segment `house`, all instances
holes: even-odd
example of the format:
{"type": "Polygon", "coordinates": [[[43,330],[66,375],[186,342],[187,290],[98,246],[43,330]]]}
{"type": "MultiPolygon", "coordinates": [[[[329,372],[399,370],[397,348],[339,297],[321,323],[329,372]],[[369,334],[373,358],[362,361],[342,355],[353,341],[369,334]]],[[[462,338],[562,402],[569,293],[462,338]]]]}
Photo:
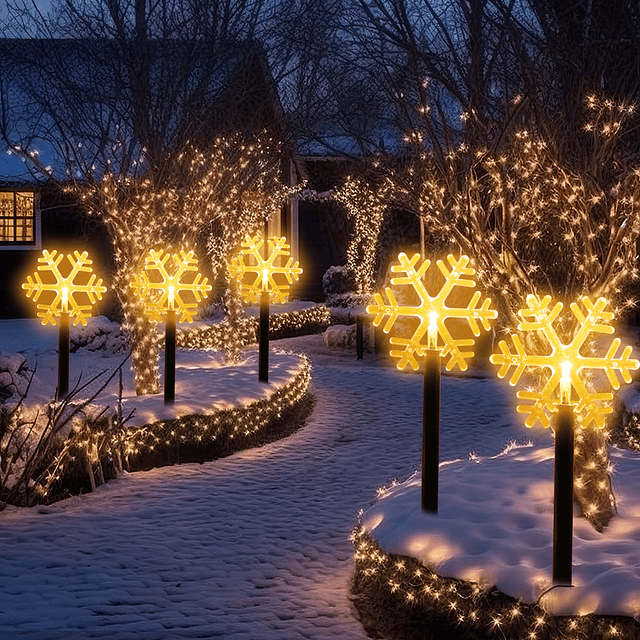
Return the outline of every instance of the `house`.
{"type": "MultiPolygon", "coordinates": [[[[298,184],[305,172],[288,136],[276,87],[261,48],[255,41],[220,43],[214,53],[201,43],[148,40],[138,69],[149,85],[140,90],[141,112],[153,114],[141,124],[128,112],[136,100],[122,97],[140,78],[131,76],[131,84],[118,85],[119,76],[137,66],[123,64],[129,54],[135,58],[138,50],[132,49],[118,62],[115,42],[105,41],[51,39],[43,40],[0,40],[0,132],[5,144],[0,149],[0,318],[34,314],[20,287],[22,276],[35,268],[37,253],[43,248],[58,248],[79,239],[100,257],[94,261],[108,264],[110,247],[105,230],[97,221],[89,221],[75,201],[59,187],[66,181],[123,167],[122,162],[127,161],[127,173],[143,178],[147,169],[137,158],[142,155],[133,135],[123,131],[156,126],[161,153],[170,154],[186,140],[197,146],[219,135],[237,131],[256,133],[265,130],[284,142],[280,162],[282,180],[291,185],[298,184]],[[172,82],[179,69],[182,74],[183,89],[164,95],[162,82],[172,82]],[[180,103],[157,116],[168,101],[179,98],[180,103]],[[50,74],[58,68],[62,77],[52,81],[50,74]]],[[[297,199],[293,199],[268,226],[269,235],[286,235],[292,246],[292,254],[298,259],[299,216],[297,199]]]]}

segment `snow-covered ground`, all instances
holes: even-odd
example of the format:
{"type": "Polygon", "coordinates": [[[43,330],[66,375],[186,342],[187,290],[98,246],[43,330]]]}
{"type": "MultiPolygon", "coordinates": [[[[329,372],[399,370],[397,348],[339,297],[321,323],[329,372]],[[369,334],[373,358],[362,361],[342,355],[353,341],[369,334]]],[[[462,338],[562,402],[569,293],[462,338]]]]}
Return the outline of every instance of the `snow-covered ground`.
{"type": "Polygon", "coordinates": [[[589,614],[639,616],[640,609],[640,456],[634,452],[613,449],[612,457],[616,470],[614,484],[619,512],[602,535],[574,510],[573,563],[572,587],[552,586],[552,559],[554,450],[552,446],[507,447],[499,455],[444,463],[440,471],[439,513],[435,515],[420,512],[420,476],[389,489],[377,504],[365,513],[364,527],[387,552],[415,557],[444,576],[467,579],[488,587],[496,585],[501,591],[530,603],[538,602],[553,615],[589,614]]]}
{"type": "MultiPolygon", "coordinates": [[[[0,514],[0,639],[112,638],[161,639],[208,637],[230,640],[357,639],[366,637],[349,604],[348,589],[353,567],[353,550],[349,537],[359,510],[372,504],[377,488],[394,478],[404,481],[419,467],[421,444],[422,380],[420,375],[399,372],[381,359],[368,354],[359,362],[354,354],[325,348],[321,335],[278,341],[277,347],[308,353],[314,365],[313,384],[317,402],[306,427],[286,439],[204,464],[189,464],[127,474],[89,494],[44,507],[25,509],[9,507],[0,514]]],[[[488,372],[486,376],[443,376],[441,434],[441,509],[470,507],[484,495],[482,486],[463,475],[477,469],[492,491],[542,491],[537,503],[529,500],[531,529],[550,539],[547,513],[537,514],[534,506],[549,503],[543,455],[517,462],[516,478],[506,469],[509,456],[495,457],[511,439],[536,440],[534,448],[514,449],[519,458],[550,444],[548,433],[526,430],[514,410],[511,389],[488,372]],[[455,499],[447,499],[449,478],[455,499]],[[468,462],[473,450],[481,463],[468,462]]],[[[470,527],[484,538],[477,543],[478,559],[490,549],[509,549],[511,533],[520,536],[511,507],[525,508],[523,496],[510,506],[493,497],[471,512],[486,519],[470,527]]],[[[29,323],[0,323],[0,351],[22,350],[27,358],[38,357],[39,372],[53,369],[55,358],[55,330],[36,340],[26,329],[29,323]]],[[[364,517],[392,501],[393,491],[406,492],[409,512],[398,515],[409,527],[421,515],[410,484],[398,485],[364,517]]],[[[119,358],[79,352],[71,356],[72,377],[80,362],[98,369],[119,358]]],[[[396,535],[382,544],[387,550],[400,539],[403,527],[396,526],[396,535]]],[[[512,563],[528,561],[519,555],[525,543],[518,540],[512,563]]],[[[391,511],[372,533],[381,532],[384,521],[394,524],[391,511]]],[[[245,375],[237,376],[237,388],[252,383],[245,375]]],[[[624,474],[624,486],[634,483],[633,474],[624,474]]],[[[619,562],[640,564],[626,555],[619,562]]],[[[186,353],[178,351],[178,363],[185,362],[186,353]]]]}

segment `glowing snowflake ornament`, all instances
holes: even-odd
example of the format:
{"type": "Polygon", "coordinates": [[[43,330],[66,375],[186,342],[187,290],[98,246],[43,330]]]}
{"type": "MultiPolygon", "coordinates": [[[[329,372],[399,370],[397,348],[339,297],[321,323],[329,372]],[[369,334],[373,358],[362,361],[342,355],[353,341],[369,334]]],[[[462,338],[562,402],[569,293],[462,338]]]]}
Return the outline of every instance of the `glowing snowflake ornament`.
{"type": "Polygon", "coordinates": [[[626,346],[620,356],[616,356],[621,343],[619,338],[614,339],[604,357],[584,356],[579,353],[591,333],[613,334],[615,329],[608,323],[613,319],[613,313],[605,310],[608,303],[604,298],[599,298],[594,304],[587,295],[580,300],[587,314],[575,302],[570,305],[571,311],[579,323],[577,331],[570,343],[564,344],[553,325],[564,306],[559,301],[550,309],[551,296],[546,296],[540,300],[534,295],[529,295],[526,300],[528,308],[518,311],[523,320],[518,326],[518,331],[540,331],[551,350],[547,355],[527,354],[518,334],[512,335],[513,353],[503,339],[499,344],[500,353],[491,354],[490,361],[501,366],[497,373],[500,378],[504,378],[511,368],[515,367],[509,383],[514,387],[527,367],[547,367],[551,373],[541,391],[519,390],[516,397],[534,402],[517,406],[517,411],[528,415],[524,424],[530,428],[538,421],[546,428],[550,426],[549,414],[555,412],[558,404],[572,404],[575,413],[581,417],[581,424],[585,427],[593,422],[599,428],[605,427],[604,415],[612,412],[612,408],[607,404],[612,398],[612,392],[590,392],[580,373],[584,369],[598,369],[605,372],[612,389],[621,387],[617,372],[627,384],[631,381],[630,371],[640,368],[639,360],[631,359],[632,346],[626,346]],[[578,402],[571,402],[571,390],[576,391],[578,402]]]}
{"type": "Polygon", "coordinates": [[[185,252],[184,250],[177,254],[166,253],[162,250],[150,250],[145,259],[145,270],[140,274],[136,274],[131,285],[136,295],[145,302],[145,314],[157,322],[161,322],[169,310],[174,310],[180,314],[179,321],[193,322],[198,303],[208,295],[212,288],[197,270],[197,260],[193,251],[185,252]],[[156,278],[150,279],[149,274],[155,272],[156,278]],[[166,264],[171,260],[173,268],[166,264]],[[196,300],[189,301],[189,296],[196,300]]]}
{"type": "Polygon", "coordinates": [[[471,260],[464,254],[458,259],[451,255],[447,256],[448,266],[439,259],[436,264],[446,280],[436,296],[429,295],[422,279],[432,263],[427,259],[416,269],[421,254],[416,253],[410,260],[404,252],[398,255],[399,264],[391,267],[393,273],[405,272],[405,276],[391,278],[391,285],[410,285],[421,300],[417,307],[399,305],[390,287],[385,288],[388,304],[378,292],[374,297],[374,304],[367,306],[367,313],[375,315],[374,325],[379,326],[384,318],[388,317],[383,329],[386,334],[390,331],[399,316],[417,317],[420,322],[410,339],[391,337],[390,344],[405,348],[401,350],[390,350],[390,356],[398,358],[397,367],[402,370],[408,363],[416,371],[419,367],[416,356],[425,356],[427,348],[437,348],[438,335],[445,342],[440,355],[450,356],[446,368],[450,371],[456,364],[462,371],[467,369],[467,359],[473,357],[473,351],[462,351],[462,347],[473,347],[475,339],[455,339],[445,323],[448,318],[456,318],[466,320],[474,335],[480,336],[480,323],[486,331],[490,328],[489,321],[497,317],[497,311],[489,308],[492,301],[487,297],[479,307],[481,293],[476,290],[466,308],[447,307],[446,300],[455,287],[475,288],[476,282],[469,277],[475,275],[475,270],[467,266],[471,260]],[[428,345],[421,344],[426,333],[428,345]]]}
{"type": "Polygon", "coordinates": [[[268,256],[263,259],[262,250],[265,241],[257,235],[253,237],[247,236],[242,244],[243,248],[239,256],[233,258],[229,266],[230,275],[241,284],[241,291],[246,302],[259,303],[261,292],[268,291],[273,302],[285,303],[289,294],[290,285],[298,279],[303,270],[299,267],[299,263],[290,257],[285,266],[276,266],[275,262],[280,257],[290,256],[290,246],[286,242],[286,237],[275,237],[267,239],[268,256]],[[255,274],[253,280],[247,283],[242,282],[246,274],[255,274]],[[278,282],[275,277],[279,274],[284,276],[287,283],[278,282]]]}
{"type": "Polygon", "coordinates": [[[106,288],[92,271],[90,260],[86,251],[82,253],[76,251],[72,254],[59,253],[55,250],[51,251],[43,250],[42,256],[38,258],[39,265],[33,276],[29,275],[22,287],[26,292],[27,297],[33,296],[33,301],[37,303],[38,313],[43,325],[50,323],[54,326],[62,313],[69,313],[69,318],[74,320],[74,325],[79,323],[86,325],[93,304],[102,298],[106,288]],[[71,267],[63,270],[69,275],[64,276],[60,265],[65,258],[71,267]],[[44,282],[41,273],[46,274],[44,282]],[[88,300],[88,304],[80,303],[88,300]]]}

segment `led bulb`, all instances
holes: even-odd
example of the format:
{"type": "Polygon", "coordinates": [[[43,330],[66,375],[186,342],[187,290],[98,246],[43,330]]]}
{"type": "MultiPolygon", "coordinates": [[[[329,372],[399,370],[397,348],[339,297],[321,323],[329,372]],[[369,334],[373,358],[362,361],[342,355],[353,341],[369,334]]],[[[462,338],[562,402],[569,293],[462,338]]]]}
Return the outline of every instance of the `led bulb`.
{"type": "Polygon", "coordinates": [[[567,405],[571,404],[571,362],[563,362],[561,366],[562,374],[560,382],[560,404],[567,405]]]}
{"type": "Polygon", "coordinates": [[[437,350],[438,336],[438,329],[437,322],[438,316],[437,312],[433,311],[429,313],[429,319],[430,323],[428,328],[427,343],[429,350],[437,350]]]}
{"type": "Polygon", "coordinates": [[[62,301],[61,299],[62,311],[64,313],[68,313],[69,290],[69,288],[67,287],[62,287],[62,301]]]}

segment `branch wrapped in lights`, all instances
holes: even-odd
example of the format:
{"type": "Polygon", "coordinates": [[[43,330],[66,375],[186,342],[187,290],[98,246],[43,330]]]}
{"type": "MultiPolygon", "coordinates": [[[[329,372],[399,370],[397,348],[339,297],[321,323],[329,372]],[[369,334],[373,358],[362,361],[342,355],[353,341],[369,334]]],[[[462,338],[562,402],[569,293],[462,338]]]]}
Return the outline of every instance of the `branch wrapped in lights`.
{"type": "MultiPolygon", "coordinates": [[[[89,212],[104,221],[111,235],[115,268],[113,285],[122,306],[124,316],[123,329],[130,338],[132,349],[132,362],[138,394],[158,393],[159,388],[158,363],[158,342],[152,325],[143,313],[143,305],[128,286],[135,274],[140,272],[142,256],[155,246],[192,247],[203,228],[211,229],[221,242],[210,242],[213,275],[226,264],[228,253],[248,233],[253,233],[270,217],[277,213],[295,188],[283,184],[280,177],[282,144],[264,133],[255,137],[237,134],[216,138],[207,150],[196,149],[191,145],[167,159],[167,165],[153,174],[152,178],[142,179],[106,174],[101,181],[79,183],[71,187],[82,199],[89,212]]],[[[231,351],[236,347],[231,340],[227,346],[231,351]]]]}
{"type": "MultiPolygon", "coordinates": [[[[351,538],[355,548],[355,573],[352,590],[358,596],[354,600],[357,608],[362,608],[366,599],[375,604],[377,620],[420,619],[419,612],[423,612],[422,620],[429,619],[431,627],[445,630],[442,637],[479,638],[490,640],[520,639],[527,640],[564,640],[568,638],[621,638],[631,640],[637,638],[640,626],[633,618],[610,618],[591,615],[554,617],[548,614],[541,606],[520,601],[501,593],[494,587],[484,588],[477,583],[441,576],[413,558],[386,553],[360,524],[354,531],[351,538]]],[[[406,629],[406,638],[411,635],[412,629],[406,629]]],[[[360,610],[361,617],[366,618],[366,611],[360,610]]]]}
{"type": "Polygon", "coordinates": [[[363,178],[349,176],[341,188],[335,191],[332,197],[345,206],[348,220],[352,223],[352,227],[347,248],[347,267],[354,274],[358,293],[363,294],[371,293],[375,286],[375,270],[377,255],[377,246],[388,205],[384,193],[384,188],[377,188],[363,178]]]}

